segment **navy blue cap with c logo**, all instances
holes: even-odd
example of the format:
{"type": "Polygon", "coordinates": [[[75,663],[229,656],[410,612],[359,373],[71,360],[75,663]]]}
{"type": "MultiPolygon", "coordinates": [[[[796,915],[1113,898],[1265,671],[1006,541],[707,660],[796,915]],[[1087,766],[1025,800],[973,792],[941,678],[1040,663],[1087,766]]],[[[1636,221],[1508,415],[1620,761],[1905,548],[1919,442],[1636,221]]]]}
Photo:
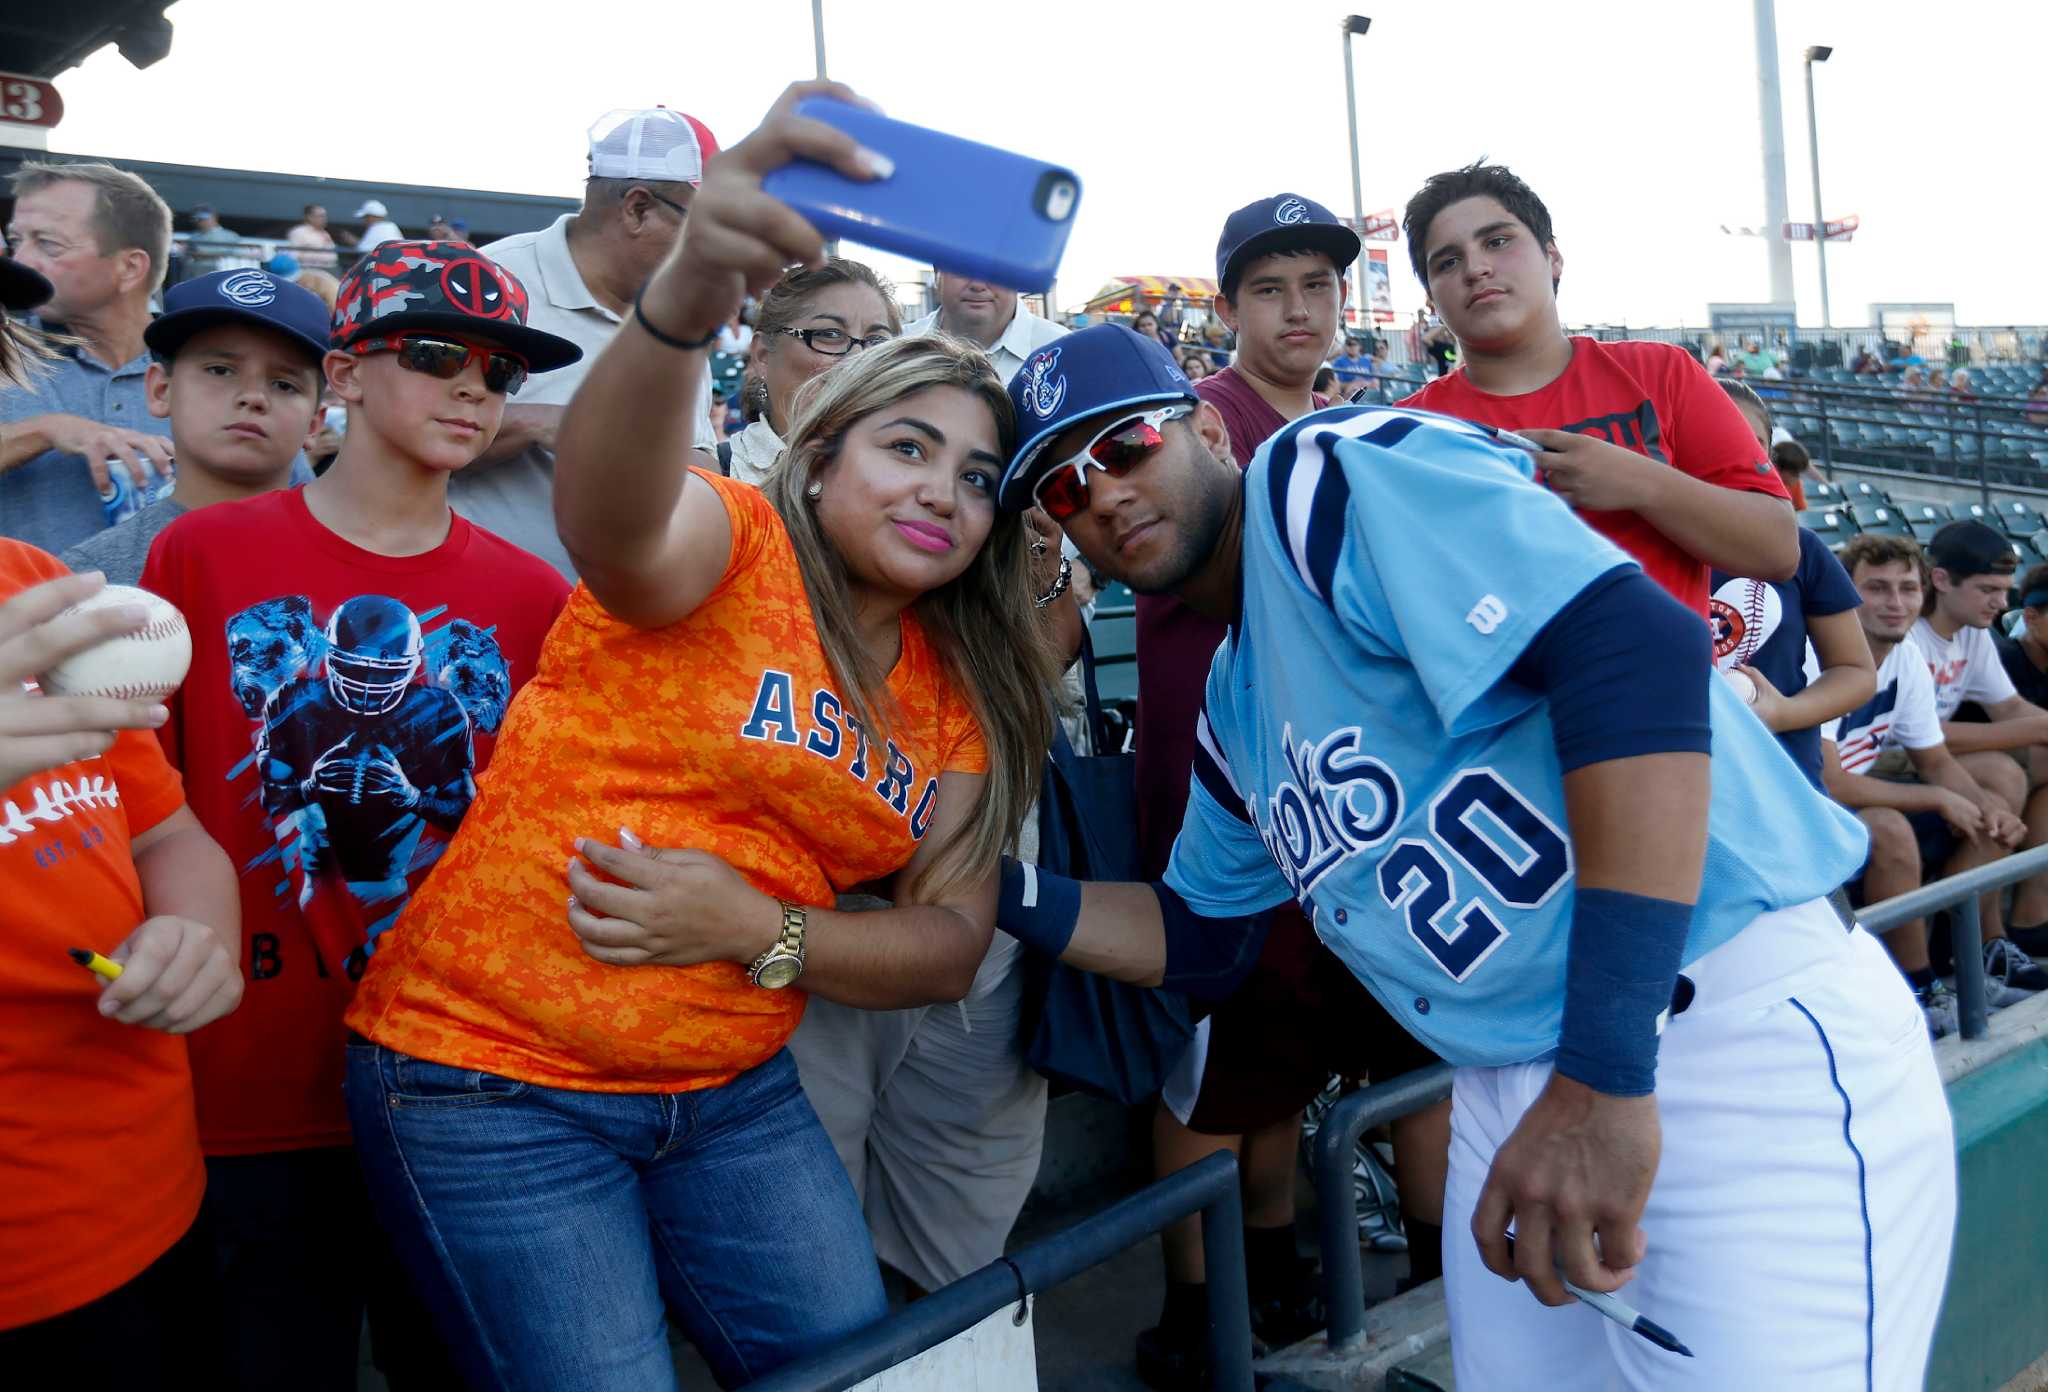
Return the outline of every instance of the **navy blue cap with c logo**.
{"type": "Polygon", "coordinates": [[[306,350],[316,363],[328,350],[329,311],[320,296],[288,279],[282,279],[258,268],[223,270],[181,282],[163,292],[164,311],[143,333],[146,346],[160,357],[170,359],[195,332],[220,322],[244,322],[278,331],[306,350]]]}
{"type": "Polygon", "coordinates": [[[1217,278],[1220,285],[1232,282],[1234,274],[1254,257],[1284,250],[1321,250],[1328,254],[1340,273],[1358,258],[1362,244],[1360,238],[1324,205],[1297,194],[1281,193],[1244,206],[1227,217],[1217,250],[1217,278]]]}

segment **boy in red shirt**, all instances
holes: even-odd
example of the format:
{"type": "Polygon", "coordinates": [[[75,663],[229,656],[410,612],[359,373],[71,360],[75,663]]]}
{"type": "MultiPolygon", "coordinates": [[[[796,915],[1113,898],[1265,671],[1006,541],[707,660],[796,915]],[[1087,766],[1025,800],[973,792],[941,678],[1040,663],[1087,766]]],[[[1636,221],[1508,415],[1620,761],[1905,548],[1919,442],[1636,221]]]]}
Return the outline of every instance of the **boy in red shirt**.
{"type": "Polygon", "coordinates": [[[42,695],[27,685],[65,656],[143,626],[147,614],[134,605],[67,614],[62,611],[103,588],[99,575],[70,576],[54,558],[19,541],[0,539],[0,983],[0,1241],[0,1362],[9,1385],[115,1389],[213,1383],[218,1333],[210,1252],[197,1219],[204,1184],[184,1035],[232,1010],[242,995],[233,868],[184,804],[178,778],[149,734],[168,714],[153,702],[42,695]],[[111,983],[83,970],[66,953],[89,948],[124,965],[111,983]]]}
{"type": "Polygon", "coordinates": [[[512,695],[529,677],[568,587],[547,564],[450,512],[447,480],[486,449],[524,376],[576,361],[575,344],[525,326],[526,293],[515,278],[461,243],[401,242],[381,246],[352,270],[339,291],[325,366],[328,385],[347,403],[351,427],[332,467],[309,485],[188,513],[156,538],[142,583],[180,606],[193,630],[194,664],[161,738],[193,791],[194,810],[239,867],[249,988],[234,1028],[197,1042],[192,1052],[199,1121],[237,1380],[244,1386],[351,1385],[366,1295],[380,1361],[432,1385],[457,1385],[368,1214],[342,1099],[346,1006],[369,952],[445,848],[469,804],[512,695]]]}
{"type": "Polygon", "coordinates": [[[1710,570],[1770,581],[1790,579],[1799,562],[1797,527],[1784,487],[1740,413],[1690,355],[1673,345],[1568,338],[1561,327],[1555,296],[1563,264],[1544,203],[1503,166],[1478,164],[1432,177],[1409,202],[1403,218],[1412,264],[1438,313],[1457,337],[1461,366],[1400,403],[1516,431],[1544,447],[1539,477],[1690,609],[1707,614],[1710,570]]]}

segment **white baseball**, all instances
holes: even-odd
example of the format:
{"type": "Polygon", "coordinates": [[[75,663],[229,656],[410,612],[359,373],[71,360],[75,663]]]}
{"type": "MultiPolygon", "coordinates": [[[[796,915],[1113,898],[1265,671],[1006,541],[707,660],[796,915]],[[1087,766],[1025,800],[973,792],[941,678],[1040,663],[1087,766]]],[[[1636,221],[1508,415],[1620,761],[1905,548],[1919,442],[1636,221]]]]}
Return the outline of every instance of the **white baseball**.
{"type": "Polygon", "coordinates": [[[192,651],[191,636],[182,614],[163,598],[140,588],[111,584],[64,612],[77,613],[126,604],[139,605],[149,613],[146,626],[134,633],[111,638],[65,659],[38,678],[40,687],[52,695],[95,695],[127,700],[164,700],[180,686],[190,667],[192,651]]]}
{"type": "Polygon", "coordinates": [[[1753,680],[1747,674],[1734,670],[1723,670],[1719,674],[1745,703],[1753,705],[1757,698],[1757,689],[1753,680]]]}

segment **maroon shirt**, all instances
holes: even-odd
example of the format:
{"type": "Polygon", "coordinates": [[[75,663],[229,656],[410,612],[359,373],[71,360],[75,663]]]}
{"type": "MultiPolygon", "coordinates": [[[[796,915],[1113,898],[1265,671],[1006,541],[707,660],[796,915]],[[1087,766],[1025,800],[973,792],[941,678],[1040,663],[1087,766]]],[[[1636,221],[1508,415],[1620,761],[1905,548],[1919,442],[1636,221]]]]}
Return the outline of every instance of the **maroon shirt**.
{"type": "MultiPolygon", "coordinates": [[[[1194,612],[1170,596],[1140,596],[1136,600],[1136,651],[1139,689],[1135,767],[1141,871],[1148,880],[1163,877],[1184,814],[1195,748],[1195,730],[1212,658],[1228,626],[1194,612]]],[[[1195,393],[1215,408],[1225,421],[1235,462],[1244,469],[1262,443],[1289,422],[1230,366],[1194,384],[1195,393]]],[[[1328,403],[1317,396],[1318,409],[1328,403]]]]}

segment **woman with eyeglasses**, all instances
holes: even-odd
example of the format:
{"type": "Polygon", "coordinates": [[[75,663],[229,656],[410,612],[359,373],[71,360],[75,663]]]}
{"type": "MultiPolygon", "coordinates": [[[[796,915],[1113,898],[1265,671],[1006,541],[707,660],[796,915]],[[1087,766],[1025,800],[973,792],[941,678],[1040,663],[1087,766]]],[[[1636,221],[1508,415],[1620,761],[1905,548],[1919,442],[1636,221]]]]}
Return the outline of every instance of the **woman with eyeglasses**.
{"type": "Polygon", "coordinates": [[[504,726],[492,770],[454,843],[371,962],[352,1010],[348,1097],[372,1193],[472,1386],[553,1391],[672,1389],[671,1320],[731,1387],[843,1340],[886,1308],[859,1202],[784,1049],[810,995],[875,1010],[959,1000],[990,945],[999,859],[1031,802],[1050,738],[1055,660],[1032,585],[1025,521],[996,511],[994,491],[1015,437],[1013,407],[982,353],[938,335],[861,350],[795,400],[782,461],[758,488],[690,464],[706,349],[746,293],[765,293],[791,264],[824,265],[818,231],[760,189],[763,174],[805,157],[859,179],[879,177],[874,160],[839,131],[793,114],[804,96],[856,97],[835,83],[790,88],[755,134],[710,162],[681,239],[579,388],[558,433],[555,516],[582,579],[504,726]],[[893,907],[853,915],[833,908],[835,894],[880,881],[893,907]]]}
{"type": "Polygon", "coordinates": [[[902,318],[891,287],[864,263],[832,257],[822,267],[794,269],[783,276],[761,299],[741,404],[747,426],[717,451],[722,473],[759,485],[784,449],[783,440],[796,413],[797,390],[827,370],[900,335],[902,318]]]}

